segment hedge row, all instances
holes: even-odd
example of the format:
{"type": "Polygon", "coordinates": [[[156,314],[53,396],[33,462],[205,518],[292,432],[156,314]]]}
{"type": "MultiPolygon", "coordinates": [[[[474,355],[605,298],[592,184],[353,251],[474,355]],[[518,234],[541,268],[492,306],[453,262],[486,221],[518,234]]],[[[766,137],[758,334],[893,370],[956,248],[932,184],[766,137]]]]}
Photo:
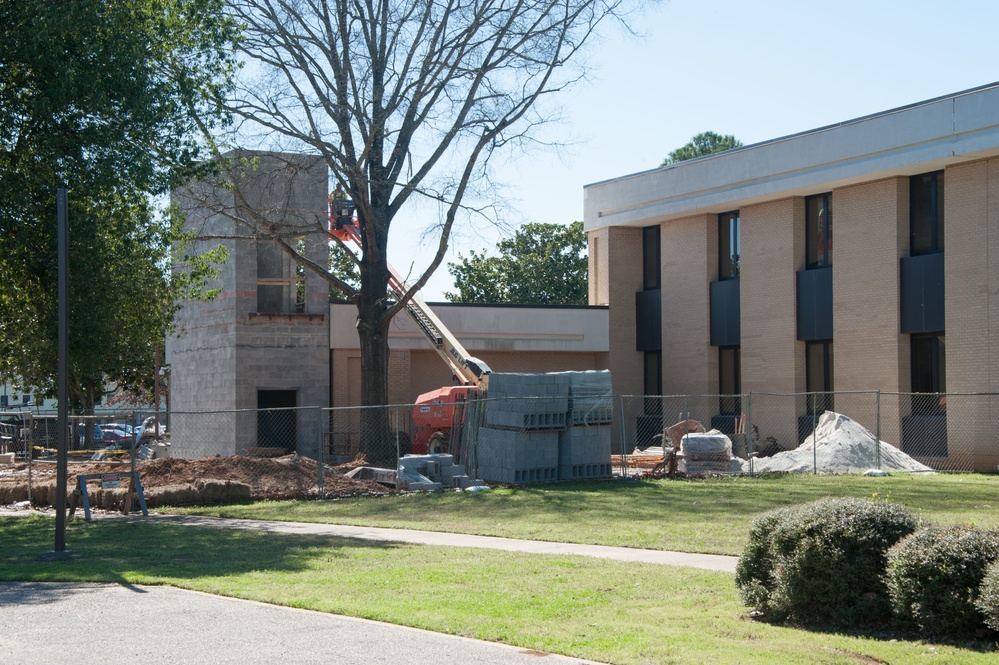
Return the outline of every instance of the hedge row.
{"type": "Polygon", "coordinates": [[[737,566],[736,581],[745,604],[760,610],[769,621],[833,625],[845,627],[894,625],[917,628],[930,635],[964,635],[988,626],[999,631],[999,532],[962,527],[933,527],[919,530],[918,520],[902,505],[856,499],[827,499],[771,512],[754,519],[748,544],[737,566]]]}

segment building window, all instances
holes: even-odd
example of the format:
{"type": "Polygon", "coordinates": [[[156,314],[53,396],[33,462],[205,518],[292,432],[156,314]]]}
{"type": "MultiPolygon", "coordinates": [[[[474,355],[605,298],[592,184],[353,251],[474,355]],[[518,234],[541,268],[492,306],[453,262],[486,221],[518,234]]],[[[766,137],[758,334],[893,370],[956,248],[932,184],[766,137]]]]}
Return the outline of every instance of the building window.
{"type": "Polygon", "coordinates": [[[661,351],[646,351],[644,355],[644,393],[647,397],[644,402],[644,414],[649,415],[659,415],[662,411],[662,399],[648,399],[648,396],[662,396],[662,356],[661,351]]]}
{"type": "Polygon", "coordinates": [[[719,359],[719,379],[720,411],[722,415],[741,414],[740,346],[718,347],[719,359]]]}
{"type": "Polygon", "coordinates": [[[940,393],[930,395],[914,394],[912,398],[912,413],[917,414],[942,413],[947,405],[942,394],[946,392],[946,383],[945,379],[946,367],[945,336],[941,334],[929,334],[927,335],[912,335],[910,340],[911,358],[911,389],[913,393],[940,393]]]}
{"type": "MultiPolygon", "coordinates": [[[[300,313],[305,311],[305,270],[278,246],[269,242],[257,242],[257,313],[300,313]]],[[[296,251],[300,254],[305,255],[305,239],[296,239],[295,244],[296,251]]]]}
{"type": "Polygon", "coordinates": [[[660,226],[656,225],[643,228],[643,290],[652,290],[660,288],[661,280],[661,263],[660,226]]]}
{"type": "Polygon", "coordinates": [[[719,248],[719,280],[724,280],[738,278],[740,271],[740,253],[741,249],[740,238],[740,222],[739,211],[733,211],[718,215],[719,248]]]}
{"type": "Polygon", "coordinates": [[[830,193],[806,197],[806,269],[818,268],[832,265],[832,197],[830,193]]]}
{"type": "Polygon", "coordinates": [[[914,256],[944,251],[944,171],[929,173],[910,177],[910,255],[914,256]]]}
{"type": "Polygon", "coordinates": [[[831,340],[806,342],[806,391],[814,394],[809,397],[807,407],[808,412],[821,413],[834,408],[833,383],[833,345],[831,340]]]}

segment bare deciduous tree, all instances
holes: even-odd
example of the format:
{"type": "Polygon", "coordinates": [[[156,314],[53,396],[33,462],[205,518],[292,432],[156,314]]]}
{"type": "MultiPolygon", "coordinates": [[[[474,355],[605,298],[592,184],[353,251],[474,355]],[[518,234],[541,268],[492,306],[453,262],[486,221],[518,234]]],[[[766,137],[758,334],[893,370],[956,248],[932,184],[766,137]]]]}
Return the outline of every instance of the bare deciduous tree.
{"type": "MultiPolygon", "coordinates": [[[[355,204],[363,248],[359,255],[360,287],[355,289],[316,261],[306,264],[356,303],[362,360],[362,401],[369,406],[387,402],[388,325],[405,303],[386,296],[389,279],[386,253],[393,221],[414,199],[432,202],[440,212],[435,253],[424,272],[412,280],[411,294],[423,286],[444,259],[454,225],[476,210],[466,202],[475,188],[488,180],[490,160],[503,148],[535,139],[537,128],[556,117],[547,99],[584,76],[580,53],[606,19],[624,19],[625,0],[230,0],[228,9],[245,27],[239,50],[245,65],[235,91],[227,103],[240,141],[254,134],[264,135],[271,147],[320,155],[327,162],[334,184],[341,184],[355,204]]],[[[263,217],[244,210],[239,216],[256,238],[271,238],[303,264],[289,239],[302,228],[282,229],[263,217]]],[[[236,204],[248,197],[239,194],[239,177],[232,178],[236,204]]]]}

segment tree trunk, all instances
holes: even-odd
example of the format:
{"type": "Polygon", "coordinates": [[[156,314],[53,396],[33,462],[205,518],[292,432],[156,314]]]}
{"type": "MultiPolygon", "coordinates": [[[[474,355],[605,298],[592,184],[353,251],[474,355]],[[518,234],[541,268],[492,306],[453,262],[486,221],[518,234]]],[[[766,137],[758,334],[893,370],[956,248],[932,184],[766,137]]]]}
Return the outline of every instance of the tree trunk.
{"type": "Polygon", "coordinates": [[[386,297],[388,270],[384,265],[370,264],[367,271],[362,270],[362,283],[361,292],[356,302],[358,310],[357,327],[361,356],[361,396],[364,407],[361,412],[360,449],[372,463],[381,462],[394,464],[395,446],[391,443],[387,406],[389,402],[388,385],[388,365],[389,359],[388,332],[390,320],[385,317],[389,304],[386,297]]]}

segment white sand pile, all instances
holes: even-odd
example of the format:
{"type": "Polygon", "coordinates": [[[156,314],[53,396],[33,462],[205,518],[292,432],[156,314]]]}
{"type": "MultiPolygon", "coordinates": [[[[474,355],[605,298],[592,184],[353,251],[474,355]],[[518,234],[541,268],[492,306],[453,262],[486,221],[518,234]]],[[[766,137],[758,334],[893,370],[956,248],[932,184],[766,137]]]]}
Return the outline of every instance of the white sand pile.
{"type": "MultiPolygon", "coordinates": [[[[813,465],[821,473],[861,472],[878,467],[876,438],[870,431],[846,416],[827,410],[820,418],[813,434],[808,436],[798,448],[776,454],[772,457],[756,459],[753,466],[755,472],[813,472],[813,465]]],[[[916,472],[933,471],[930,467],[923,465],[890,444],[880,441],[880,468],[887,471],[916,472]]],[[[748,472],[748,462],[744,466],[748,472]]]]}

